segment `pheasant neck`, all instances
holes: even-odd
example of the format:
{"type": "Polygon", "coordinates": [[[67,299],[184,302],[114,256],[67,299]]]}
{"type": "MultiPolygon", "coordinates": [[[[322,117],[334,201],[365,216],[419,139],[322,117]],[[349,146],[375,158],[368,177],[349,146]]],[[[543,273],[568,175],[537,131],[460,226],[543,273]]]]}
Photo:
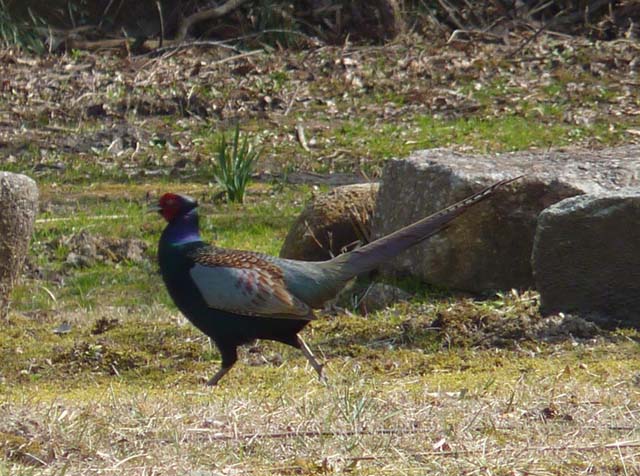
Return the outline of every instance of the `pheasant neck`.
{"type": "Polygon", "coordinates": [[[197,212],[194,210],[191,211],[181,216],[177,217],[168,224],[162,235],[161,240],[168,244],[174,245],[178,245],[202,240],[199,233],[199,225],[197,212]]]}

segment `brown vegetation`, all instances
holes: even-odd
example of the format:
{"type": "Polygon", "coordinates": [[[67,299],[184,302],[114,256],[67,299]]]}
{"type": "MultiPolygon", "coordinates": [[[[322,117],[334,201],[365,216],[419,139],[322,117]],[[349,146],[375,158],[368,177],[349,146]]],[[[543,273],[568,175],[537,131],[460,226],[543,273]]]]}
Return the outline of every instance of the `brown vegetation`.
{"type": "Polygon", "coordinates": [[[439,0],[435,1],[385,0],[347,2],[343,0],[306,0],[302,2],[229,0],[213,7],[209,3],[195,0],[184,2],[174,0],[154,1],[135,1],[129,0],[88,2],[55,0],[47,3],[32,0],[22,2],[6,1],[9,16],[22,25],[34,25],[51,49],[123,47],[146,50],[179,43],[193,37],[226,40],[244,37],[283,44],[305,44],[313,38],[328,43],[342,43],[346,40],[383,42],[409,30],[416,31],[429,36],[435,31],[458,35],[471,36],[502,42],[508,32],[517,30],[548,31],[589,36],[600,39],[631,38],[637,36],[640,3],[636,0],[590,0],[552,2],[533,0],[518,2],[503,0],[439,0]],[[283,40],[282,35],[288,32],[298,36],[283,40]]]}

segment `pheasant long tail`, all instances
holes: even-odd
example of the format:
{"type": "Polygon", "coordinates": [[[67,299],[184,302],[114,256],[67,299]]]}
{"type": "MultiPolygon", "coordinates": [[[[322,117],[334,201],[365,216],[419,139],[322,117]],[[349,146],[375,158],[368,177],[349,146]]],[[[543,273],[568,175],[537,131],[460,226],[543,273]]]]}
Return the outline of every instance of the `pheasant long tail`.
{"type": "Polygon", "coordinates": [[[447,226],[450,222],[474,205],[493,195],[497,189],[520,178],[519,177],[502,180],[438,212],[351,252],[340,255],[328,262],[340,270],[341,274],[353,276],[374,269],[382,263],[395,256],[404,250],[420,242],[437,233],[447,226]]]}

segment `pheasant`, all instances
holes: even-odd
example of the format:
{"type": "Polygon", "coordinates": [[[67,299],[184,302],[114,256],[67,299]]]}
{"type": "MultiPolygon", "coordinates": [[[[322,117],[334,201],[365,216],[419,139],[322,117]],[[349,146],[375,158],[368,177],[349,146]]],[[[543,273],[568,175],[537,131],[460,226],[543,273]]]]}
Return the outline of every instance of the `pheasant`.
{"type": "Polygon", "coordinates": [[[332,298],[355,276],[371,270],[408,248],[439,232],[458,216],[474,205],[493,195],[497,189],[518,178],[500,181],[443,210],[366,245],[327,261],[313,262],[284,259],[256,252],[227,249],[205,244],[200,236],[196,201],[185,195],[166,193],[152,209],[159,212],[168,223],[160,238],[158,252],[160,270],[168,292],[178,308],[194,325],[214,341],[221,355],[221,367],[206,384],[215,386],[237,362],[237,347],[258,339],[277,341],[299,349],[323,381],[323,368],[298,333],[314,318],[313,309],[321,308],[325,302],[332,298]]]}

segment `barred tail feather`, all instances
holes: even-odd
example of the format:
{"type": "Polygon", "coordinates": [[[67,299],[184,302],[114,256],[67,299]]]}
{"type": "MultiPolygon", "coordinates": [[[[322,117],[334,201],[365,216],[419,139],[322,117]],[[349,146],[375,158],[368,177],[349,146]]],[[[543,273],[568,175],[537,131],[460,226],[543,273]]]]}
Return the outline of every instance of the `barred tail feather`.
{"type": "Polygon", "coordinates": [[[368,244],[351,252],[340,255],[325,263],[330,266],[338,268],[347,280],[351,277],[374,269],[382,263],[394,257],[406,249],[417,244],[442,230],[454,219],[476,204],[493,195],[497,189],[522,177],[523,176],[502,180],[440,211],[368,244]]]}

